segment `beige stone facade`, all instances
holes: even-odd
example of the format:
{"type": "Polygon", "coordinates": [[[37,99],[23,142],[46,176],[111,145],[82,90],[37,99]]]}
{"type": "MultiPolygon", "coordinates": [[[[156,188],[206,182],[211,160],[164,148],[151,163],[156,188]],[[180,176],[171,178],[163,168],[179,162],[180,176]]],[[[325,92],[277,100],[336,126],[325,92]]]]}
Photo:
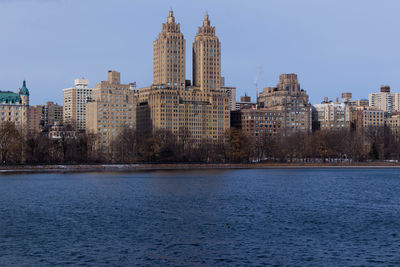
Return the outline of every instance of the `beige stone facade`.
{"type": "Polygon", "coordinates": [[[11,121],[9,122],[14,122],[17,128],[23,131],[28,130],[29,102],[29,92],[26,86],[25,80],[22,87],[20,88],[18,93],[14,93],[10,91],[0,91],[0,122],[11,121]]]}
{"type": "Polygon", "coordinates": [[[257,102],[260,107],[280,111],[282,119],[282,135],[289,135],[295,132],[309,132],[312,128],[312,108],[309,102],[307,93],[300,88],[296,74],[282,74],[276,87],[268,87],[264,88],[262,93],[260,93],[257,102]]]}
{"type": "Polygon", "coordinates": [[[92,89],[88,87],[89,83],[88,79],[75,79],[75,87],[63,89],[63,119],[64,123],[68,124],[72,124],[78,130],[86,130],[86,103],[91,99],[92,89]]]}
{"type": "Polygon", "coordinates": [[[109,146],[114,138],[120,134],[124,128],[136,128],[136,115],[137,91],[134,84],[120,84],[120,73],[116,71],[108,71],[108,80],[100,83],[96,85],[92,92],[92,98],[86,105],[86,132],[96,134],[97,138],[97,148],[105,148],[109,146]]]}
{"type": "Polygon", "coordinates": [[[385,119],[385,126],[389,127],[394,135],[398,137],[400,136],[400,115],[393,115],[392,117],[388,118],[385,119]]]}
{"type": "Polygon", "coordinates": [[[236,110],[236,102],[237,104],[236,97],[236,87],[228,86],[222,86],[221,89],[224,93],[228,95],[230,102],[230,110],[232,111],[236,110]]]}
{"type": "Polygon", "coordinates": [[[385,118],[387,113],[383,111],[373,107],[361,106],[353,108],[352,120],[352,124],[353,122],[355,128],[359,130],[362,129],[370,128],[383,127],[385,124],[385,118]]]}
{"type": "Polygon", "coordinates": [[[153,84],[166,87],[169,86],[183,90],[185,87],[185,40],[182,33],[180,31],[180,23],[175,23],[175,19],[172,12],[170,10],[167,22],[162,24],[162,32],[159,34],[158,39],[153,42],[153,84]]]}
{"type": "Polygon", "coordinates": [[[215,35],[215,28],[210,26],[208,15],[204,18],[203,24],[199,29],[193,45],[193,87],[190,82],[185,80],[185,41],[179,25],[175,21],[172,11],[170,11],[167,21],[162,27],[162,31],[154,43],[153,68],[153,86],[139,89],[139,101],[137,113],[138,130],[149,129],[155,131],[161,129],[169,130],[180,138],[191,139],[196,143],[206,140],[213,142],[223,142],[227,139],[225,134],[230,125],[230,110],[231,106],[229,94],[220,87],[221,77],[221,47],[218,39],[215,35]]]}
{"type": "Polygon", "coordinates": [[[221,86],[221,45],[218,38],[215,34],[215,27],[212,27],[210,23],[209,16],[205,14],[203,25],[199,27],[193,45],[193,85],[201,89],[203,93],[208,93],[212,91],[220,90],[221,86]]]}

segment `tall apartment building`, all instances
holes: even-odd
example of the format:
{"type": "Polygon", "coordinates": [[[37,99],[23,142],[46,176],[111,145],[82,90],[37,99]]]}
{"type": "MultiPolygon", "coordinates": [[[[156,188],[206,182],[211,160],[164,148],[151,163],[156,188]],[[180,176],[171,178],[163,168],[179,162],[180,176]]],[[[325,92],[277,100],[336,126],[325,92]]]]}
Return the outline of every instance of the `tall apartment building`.
{"type": "Polygon", "coordinates": [[[350,105],[346,103],[330,102],[322,102],[321,104],[317,104],[313,106],[313,129],[318,130],[337,130],[350,129],[351,123],[351,118],[352,110],[350,105]]]}
{"type": "Polygon", "coordinates": [[[162,30],[157,39],[153,44],[153,82],[152,86],[140,89],[137,117],[138,129],[150,129],[154,131],[160,129],[169,130],[178,137],[184,135],[191,138],[196,142],[206,139],[213,142],[226,142],[226,131],[230,125],[230,111],[231,105],[229,95],[226,90],[221,90],[221,45],[218,38],[215,34],[215,27],[211,26],[208,15],[204,17],[203,25],[199,28],[193,44],[193,87],[185,78],[185,40],[180,30],[180,24],[176,22],[172,11],[170,10],[167,22],[162,24],[162,30]]]}
{"type": "Polygon", "coordinates": [[[390,87],[388,86],[382,86],[380,92],[378,93],[373,93],[369,94],[369,106],[385,111],[385,112],[392,113],[394,108],[393,104],[394,100],[394,94],[390,92],[390,87]]]}
{"type": "Polygon", "coordinates": [[[10,121],[15,123],[16,126],[20,129],[26,129],[28,125],[29,101],[29,96],[30,94],[28,89],[26,86],[26,81],[24,81],[22,86],[17,93],[9,91],[0,91],[0,122],[10,121]]]}
{"type": "Polygon", "coordinates": [[[268,109],[280,111],[282,118],[282,131],[283,135],[289,135],[295,132],[309,132],[312,128],[312,108],[305,90],[301,89],[296,74],[282,74],[276,87],[268,87],[264,88],[262,94],[261,92],[257,100],[259,106],[268,109]]]}
{"type": "Polygon", "coordinates": [[[97,148],[107,148],[115,137],[119,135],[124,128],[136,128],[136,114],[137,92],[135,84],[120,84],[120,73],[116,71],[108,71],[108,80],[100,83],[96,85],[92,92],[92,99],[86,104],[86,131],[97,135],[97,148]]]}
{"type": "Polygon", "coordinates": [[[42,111],[43,117],[43,126],[45,127],[49,127],[53,126],[56,122],[62,123],[63,121],[63,106],[62,106],[50,101],[48,101],[43,107],[43,113],[42,111]]]}
{"type": "Polygon", "coordinates": [[[92,93],[92,89],[88,87],[90,81],[86,79],[75,79],[74,83],[75,87],[63,89],[63,119],[64,123],[72,124],[78,130],[86,130],[86,104],[91,97],[92,93]]]}

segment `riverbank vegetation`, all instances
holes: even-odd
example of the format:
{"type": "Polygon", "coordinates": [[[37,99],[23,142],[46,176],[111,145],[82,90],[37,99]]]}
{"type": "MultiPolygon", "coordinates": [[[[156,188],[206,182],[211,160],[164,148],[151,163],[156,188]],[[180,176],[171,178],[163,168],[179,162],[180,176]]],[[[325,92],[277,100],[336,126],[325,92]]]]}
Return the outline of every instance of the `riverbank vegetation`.
{"type": "Polygon", "coordinates": [[[91,134],[79,133],[73,138],[62,137],[57,139],[50,139],[46,133],[24,134],[16,129],[13,123],[5,122],[0,125],[0,161],[2,165],[31,164],[80,164],[113,163],[257,163],[261,162],[280,163],[335,163],[381,161],[399,162],[400,158],[400,138],[388,128],[378,128],[359,131],[354,130],[344,131],[318,131],[311,133],[299,133],[284,137],[277,137],[260,135],[251,139],[239,129],[231,128],[227,133],[227,143],[213,143],[203,139],[201,143],[196,143],[187,132],[181,136],[175,136],[170,131],[160,130],[152,134],[139,134],[134,129],[126,128],[115,138],[109,147],[96,147],[96,136],[91,134]]]}

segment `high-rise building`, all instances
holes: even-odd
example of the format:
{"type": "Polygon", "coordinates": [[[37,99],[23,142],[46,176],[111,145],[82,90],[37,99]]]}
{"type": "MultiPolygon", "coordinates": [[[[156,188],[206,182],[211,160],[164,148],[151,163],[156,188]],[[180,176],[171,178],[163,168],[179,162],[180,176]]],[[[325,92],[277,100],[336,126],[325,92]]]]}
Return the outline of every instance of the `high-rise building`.
{"type": "Polygon", "coordinates": [[[218,38],[215,34],[215,27],[211,26],[208,14],[206,14],[203,21],[203,25],[199,27],[193,45],[193,85],[199,88],[203,92],[208,93],[214,90],[220,90],[221,86],[221,45],[218,38]]]}
{"type": "Polygon", "coordinates": [[[264,108],[274,110],[278,110],[281,112],[282,122],[282,135],[289,135],[294,132],[309,132],[312,128],[312,107],[308,100],[308,96],[305,90],[301,89],[297,79],[297,75],[292,73],[293,74],[284,74],[280,75],[280,80],[276,87],[265,87],[258,97],[257,102],[260,108],[264,108]]]}
{"type": "Polygon", "coordinates": [[[92,97],[86,106],[86,132],[96,134],[97,138],[97,148],[107,148],[115,137],[116,137],[121,133],[124,128],[136,128],[136,114],[137,92],[135,83],[127,84],[120,84],[120,73],[116,71],[108,71],[108,80],[100,83],[96,85],[92,92],[92,97]]]}
{"type": "Polygon", "coordinates": [[[91,97],[92,89],[88,87],[90,81],[86,79],[74,79],[75,87],[63,89],[63,119],[64,123],[70,124],[74,126],[78,130],[86,130],[86,104],[91,97]]]}
{"type": "Polygon", "coordinates": [[[388,86],[382,86],[380,92],[378,93],[373,93],[369,94],[369,106],[376,108],[389,113],[392,113],[393,111],[394,93],[393,95],[390,91],[390,87],[388,86]]]}
{"type": "Polygon", "coordinates": [[[181,90],[185,90],[185,40],[182,33],[180,31],[180,24],[175,22],[175,19],[173,15],[173,11],[171,10],[167,19],[167,22],[162,24],[162,32],[158,35],[158,39],[153,42],[153,85],[159,86],[170,87],[172,86],[181,90]]]}
{"type": "Polygon", "coordinates": [[[137,112],[137,125],[139,131],[145,129],[154,131],[161,129],[169,130],[179,138],[190,138],[195,142],[199,142],[204,139],[214,142],[224,142],[226,138],[226,132],[230,124],[230,99],[226,90],[222,90],[220,85],[221,77],[221,70],[220,44],[218,39],[215,35],[215,28],[211,27],[208,15],[204,18],[203,24],[199,29],[193,44],[193,87],[190,82],[185,80],[185,41],[183,35],[180,31],[180,25],[176,23],[172,11],[170,11],[167,22],[162,24],[162,32],[158,35],[158,39],[153,44],[153,86],[139,89],[139,102],[137,112]]]}
{"type": "Polygon", "coordinates": [[[10,91],[0,91],[0,122],[9,121],[14,122],[17,127],[22,130],[26,129],[28,125],[29,101],[29,96],[30,94],[28,89],[26,86],[26,81],[23,81],[23,86],[19,89],[18,93],[14,93],[10,91]]]}

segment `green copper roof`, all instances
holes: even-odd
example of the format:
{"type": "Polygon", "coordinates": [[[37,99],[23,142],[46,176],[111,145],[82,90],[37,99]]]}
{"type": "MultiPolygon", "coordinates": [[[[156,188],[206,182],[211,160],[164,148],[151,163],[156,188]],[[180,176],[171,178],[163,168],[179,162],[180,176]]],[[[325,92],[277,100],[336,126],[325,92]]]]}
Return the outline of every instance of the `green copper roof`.
{"type": "Polygon", "coordinates": [[[8,91],[0,91],[0,103],[3,104],[21,104],[21,98],[19,94],[8,91]]]}
{"type": "Polygon", "coordinates": [[[21,95],[25,95],[29,96],[29,91],[27,87],[26,86],[26,82],[24,79],[23,84],[24,85],[20,88],[19,93],[21,95]]]}

